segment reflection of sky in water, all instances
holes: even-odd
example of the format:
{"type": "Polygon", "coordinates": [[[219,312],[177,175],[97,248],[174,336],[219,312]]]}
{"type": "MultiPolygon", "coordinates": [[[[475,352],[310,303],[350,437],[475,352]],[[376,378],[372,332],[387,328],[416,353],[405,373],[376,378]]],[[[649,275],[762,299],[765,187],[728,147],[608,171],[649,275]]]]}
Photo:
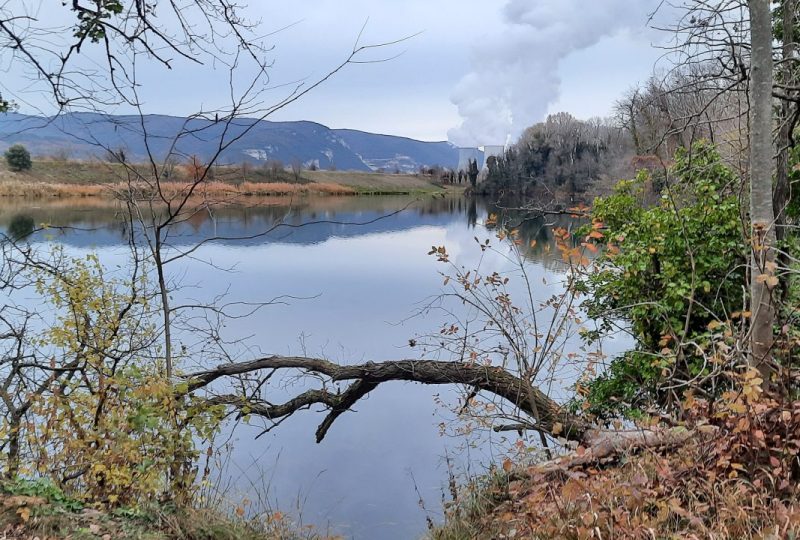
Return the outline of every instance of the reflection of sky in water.
{"type": "MultiPolygon", "coordinates": [[[[442,315],[407,318],[418,310],[421,302],[442,291],[441,266],[427,252],[431,246],[445,245],[454,260],[470,269],[482,255],[473,238],[485,239],[492,235],[481,226],[468,227],[466,204],[406,212],[377,225],[362,227],[323,226],[294,230],[291,235],[240,244],[208,244],[200,253],[200,259],[235,269],[226,273],[194,259],[171,267],[170,274],[181,277],[184,288],[175,294],[176,303],[188,298],[203,300],[227,291],[230,301],[262,301],[282,294],[309,298],[268,307],[247,318],[230,322],[224,330],[225,339],[247,339],[247,346],[268,353],[303,353],[301,338],[307,355],[321,355],[344,363],[418,357],[419,351],[408,347],[409,337],[438,330],[442,315]]],[[[453,399],[453,390],[400,383],[382,385],[348,413],[338,419],[321,445],[314,442],[314,430],[324,416],[317,411],[302,411],[275,430],[255,440],[260,428],[243,426],[236,430],[229,481],[244,493],[269,481],[271,500],[287,511],[299,497],[304,522],[332,525],[337,532],[358,538],[412,538],[424,533],[424,515],[419,509],[414,480],[429,509],[437,511],[446,477],[442,456],[461,442],[438,435],[443,413],[435,408],[434,393],[453,399]]],[[[95,245],[106,265],[124,264],[125,248],[115,244],[113,234],[102,231],[74,233],[63,238],[76,253],[95,245]]],[[[537,300],[558,292],[558,277],[539,258],[529,268],[537,300]]],[[[491,460],[492,446],[485,446],[457,459],[462,465],[471,462],[475,472],[491,460]]],[[[328,218],[363,221],[386,209],[365,208],[330,214],[328,218]]],[[[481,267],[501,272],[510,270],[510,263],[502,256],[487,251],[481,267]]],[[[265,223],[265,219],[225,220],[231,230],[251,232],[265,223]]],[[[287,391],[278,388],[274,401],[279,401],[287,391]]],[[[486,217],[486,208],[480,207],[478,219],[486,217]]],[[[205,222],[191,232],[202,233],[205,222]]],[[[611,344],[606,349],[619,348],[623,343],[611,344]]]]}

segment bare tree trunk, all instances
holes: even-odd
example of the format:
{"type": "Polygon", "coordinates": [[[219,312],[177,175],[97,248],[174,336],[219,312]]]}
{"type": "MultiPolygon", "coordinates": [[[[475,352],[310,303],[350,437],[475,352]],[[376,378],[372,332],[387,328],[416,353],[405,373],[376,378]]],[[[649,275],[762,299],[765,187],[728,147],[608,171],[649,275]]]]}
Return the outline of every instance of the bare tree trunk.
{"type": "Polygon", "coordinates": [[[19,473],[20,463],[20,439],[21,423],[22,417],[15,410],[11,415],[9,423],[8,446],[8,461],[7,465],[6,478],[11,479],[15,479],[19,473]]]}
{"type": "Polygon", "coordinates": [[[752,50],[750,82],[750,213],[752,232],[752,265],[750,275],[751,305],[751,365],[759,369],[768,383],[769,365],[773,343],[773,328],[775,313],[771,292],[774,282],[769,278],[775,274],[775,222],[772,199],[773,146],[772,141],[772,93],[773,75],[771,5],[770,0],[749,0],[751,27],[751,46],[752,50]]]}
{"type": "Polygon", "coordinates": [[[173,364],[171,334],[171,309],[169,303],[169,290],[167,286],[162,257],[160,231],[156,230],[156,235],[154,256],[158,282],[159,294],[162,306],[164,341],[165,374],[167,379],[171,380],[173,372],[173,364]]]}

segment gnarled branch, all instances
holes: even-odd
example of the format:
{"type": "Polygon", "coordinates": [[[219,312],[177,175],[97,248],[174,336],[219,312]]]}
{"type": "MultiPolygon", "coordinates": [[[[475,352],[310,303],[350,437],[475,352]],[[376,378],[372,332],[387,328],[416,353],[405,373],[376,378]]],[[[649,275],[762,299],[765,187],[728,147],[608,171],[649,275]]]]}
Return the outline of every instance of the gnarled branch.
{"type": "Polygon", "coordinates": [[[280,405],[265,404],[241,397],[227,396],[208,399],[210,403],[225,404],[277,422],[299,410],[316,404],[323,405],[331,411],[316,431],[317,443],[322,440],[335,420],[368,393],[383,383],[393,381],[405,381],[433,385],[461,385],[500,397],[533,419],[536,429],[547,434],[561,436],[573,440],[582,440],[589,432],[591,426],[580,417],[566,410],[540,390],[514,374],[502,368],[457,362],[422,360],[401,360],[376,363],[370,362],[354,365],[343,365],[316,358],[285,356],[270,356],[247,362],[224,364],[212,369],[187,375],[188,393],[197,392],[219,379],[252,373],[262,370],[293,369],[327,377],[334,382],[356,381],[340,395],[323,390],[309,390],[280,405]]]}

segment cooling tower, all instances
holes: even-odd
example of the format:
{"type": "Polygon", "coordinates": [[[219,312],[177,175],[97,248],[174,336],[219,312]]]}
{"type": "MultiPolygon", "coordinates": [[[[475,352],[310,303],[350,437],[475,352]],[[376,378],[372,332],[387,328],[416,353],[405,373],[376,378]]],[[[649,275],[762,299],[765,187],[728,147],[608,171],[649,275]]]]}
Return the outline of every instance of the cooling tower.
{"type": "Polygon", "coordinates": [[[493,156],[499,158],[504,157],[505,151],[505,145],[484,145],[484,151],[482,167],[483,168],[487,167],[486,163],[489,157],[493,156]]]}

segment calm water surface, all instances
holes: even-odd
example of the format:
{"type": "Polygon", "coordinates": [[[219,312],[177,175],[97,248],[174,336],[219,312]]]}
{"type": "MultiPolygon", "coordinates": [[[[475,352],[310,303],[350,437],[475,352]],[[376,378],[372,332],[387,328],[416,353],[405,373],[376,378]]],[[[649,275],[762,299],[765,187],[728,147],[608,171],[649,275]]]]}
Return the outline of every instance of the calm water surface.
{"type": "MultiPolygon", "coordinates": [[[[441,313],[412,317],[428,299],[442,291],[441,267],[427,253],[432,246],[445,245],[454,260],[470,268],[482,256],[474,240],[493,237],[483,223],[494,207],[487,202],[462,198],[331,197],[289,204],[277,200],[261,207],[226,209],[197,216],[178,230],[173,243],[190,245],[207,236],[245,236],[260,232],[282,217],[295,225],[317,220],[364,223],[407,207],[403,212],[364,225],[320,224],[281,230],[255,240],[210,242],[191,260],[170,270],[173,280],[182,286],[175,298],[205,301],[225,292],[230,301],[262,301],[286,294],[296,298],[225,325],[223,338],[242,341],[236,348],[242,359],[263,353],[317,354],[344,363],[419,357],[419,351],[409,347],[409,338],[436,331],[444,320],[441,313]]],[[[318,410],[302,411],[260,439],[261,426],[238,426],[232,436],[233,448],[225,468],[230,500],[258,499],[266,494],[273,505],[349,538],[404,539],[421,537],[425,531],[425,512],[419,507],[420,494],[433,520],[441,518],[441,497],[448,478],[443,456],[452,455],[458,468],[477,473],[497,458],[502,445],[484,443],[467,451],[460,449],[463,441],[441,436],[438,424],[449,417],[433,398],[437,394],[447,402],[455,399],[453,390],[400,383],[383,385],[337,421],[322,444],[315,444],[314,432],[323,415],[318,410]]],[[[0,228],[6,228],[14,215],[26,214],[41,222],[73,228],[50,236],[76,254],[95,251],[107,265],[123,264],[127,255],[124,231],[111,208],[91,202],[0,202],[0,228]]],[[[520,227],[526,242],[538,240],[527,254],[535,295],[543,299],[559,290],[560,267],[553,252],[546,249],[554,223],[532,220],[520,227]]],[[[483,268],[509,271],[510,263],[501,256],[484,254],[483,268]]],[[[275,401],[302,386],[276,389],[275,401]]],[[[607,353],[624,346],[623,342],[607,344],[607,353]]]]}

